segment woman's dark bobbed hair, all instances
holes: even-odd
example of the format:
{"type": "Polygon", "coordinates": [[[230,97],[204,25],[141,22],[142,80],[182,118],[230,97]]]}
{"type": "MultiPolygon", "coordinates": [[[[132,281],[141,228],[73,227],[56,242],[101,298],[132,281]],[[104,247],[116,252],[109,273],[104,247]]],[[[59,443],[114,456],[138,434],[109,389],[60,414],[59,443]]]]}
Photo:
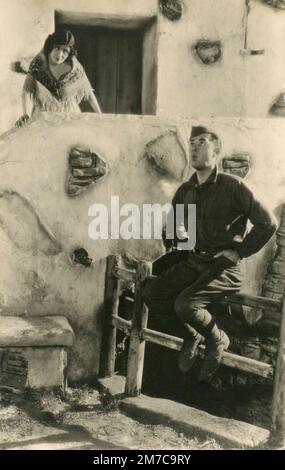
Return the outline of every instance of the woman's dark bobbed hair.
{"type": "Polygon", "coordinates": [[[69,60],[74,56],[76,55],[75,40],[73,35],[70,31],[64,30],[60,30],[48,36],[44,44],[43,51],[46,56],[48,56],[53,49],[55,45],[61,45],[70,47],[70,52],[69,56],[67,60],[69,60]]]}

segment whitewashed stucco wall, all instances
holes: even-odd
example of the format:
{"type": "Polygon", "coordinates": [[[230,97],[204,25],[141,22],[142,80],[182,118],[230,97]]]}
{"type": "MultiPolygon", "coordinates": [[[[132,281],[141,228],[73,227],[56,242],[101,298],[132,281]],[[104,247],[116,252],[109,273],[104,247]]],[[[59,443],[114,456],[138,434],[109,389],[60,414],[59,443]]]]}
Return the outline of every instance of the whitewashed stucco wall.
{"type": "Polygon", "coordinates": [[[180,21],[172,23],[160,15],[160,26],[158,67],[158,109],[161,114],[173,114],[181,116],[223,116],[270,117],[269,110],[273,102],[282,90],[285,82],[285,12],[273,9],[259,0],[251,0],[247,29],[247,50],[265,50],[264,55],[243,55],[246,27],[246,2],[242,0],[186,0],[184,15],[180,21]],[[200,63],[192,52],[192,47],[199,39],[221,40],[223,47],[223,57],[221,62],[208,66],[200,63]]]}
{"type": "Polygon", "coordinates": [[[22,57],[31,57],[39,51],[47,35],[54,30],[54,10],[77,12],[89,12],[94,15],[143,16],[158,15],[158,80],[157,113],[161,115],[194,116],[221,116],[268,117],[268,111],[273,101],[282,90],[285,79],[285,12],[271,8],[259,0],[251,0],[247,32],[248,49],[265,49],[264,55],[249,56],[240,53],[244,46],[245,30],[245,0],[184,0],[184,10],[182,19],[173,23],[159,13],[158,0],[63,0],[59,1],[52,0],[0,0],[1,9],[0,30],[0,61],[1,65],[0,86],[0,96],[2,108],[0,126],[0,133],[10,128],[21,113],[20,96],[24,75],[10,71],[10,64],[22,57]],[[220,39],[223,44],[223,60],[219,63],[209,66],[200,63],[192,52],[192,47],[198,39],[220,39]]]}
{"type": "MultiPolygon", "coordinates": [[[[139,117],[85,114],[71,116],[43,114],[40,119],[33,121],[24,128],[10,132],[0,140],[0,303],[1,313],[42,315],[51,314],[64,314],[69,319],[76,333],[76,341],[72,359],[72,378],[91,375],[98,370],[102,323],[102,309],[104,290],[105,258],[108,254],[127,252],[138,258],[153,259],[164,251],[160,240],[91,240],[88,235],[88,226],[91,220],[88,214],[89,206],[95,203],[103,203],[109,208],[111,195],[119,195],[121,203],[164,203],[169,201],[180,182],[158,173],[144,160],[145,146],[149,141],[170,130],[176,131],[188,154],[186,143],[192,124],[202,123],[215,129],[222,137],[225,156],[237,150],[252,152],[253,163],[248,183],[273,211],[285,200],[285,175],[283,150],[285,146],[285,120],[258,120],[225,118],[178,120],[153,117],[139,117]],[[70,147],[78,145],[90,148],[106,159],[110,168],[109,176],[77,198],[68,198],[65,189],[68,166],[68,152],[70,147]],[[90,268],[72,264],[71,257],[73,250],[78,247],[84,247],[95,261],[90,268]]],[[[247,262],[243,290],[250,293],[259,293],[265,268],[274,251],[274,241],[247,262]]]]}

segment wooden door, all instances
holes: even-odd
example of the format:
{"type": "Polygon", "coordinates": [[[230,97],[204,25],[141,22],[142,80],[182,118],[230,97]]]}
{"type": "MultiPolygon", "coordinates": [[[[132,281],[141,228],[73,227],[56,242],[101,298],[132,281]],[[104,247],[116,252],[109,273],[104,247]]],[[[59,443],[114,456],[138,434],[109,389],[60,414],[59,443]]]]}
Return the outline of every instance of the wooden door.
{"type": "MultiPolygon", "coordinates": [[[[71,30],[75,36],[78,53],[78,59],[82,64],[93,87],[101,108],[104,113],[134,114],[141,114],[142,76],[142,48],[143,32],[139,30],[126,30],[91,27],[69,25],[60,25],[60,27],[71,30]]],[[[89,107],[83,104],[83,110],[90,111],[89,107]]]]}

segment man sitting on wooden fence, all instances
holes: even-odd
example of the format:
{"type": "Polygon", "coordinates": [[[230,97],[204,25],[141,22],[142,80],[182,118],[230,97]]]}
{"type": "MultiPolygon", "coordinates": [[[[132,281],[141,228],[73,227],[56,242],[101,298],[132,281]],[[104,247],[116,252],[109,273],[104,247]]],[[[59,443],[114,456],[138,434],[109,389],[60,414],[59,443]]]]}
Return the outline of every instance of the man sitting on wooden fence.
{"type": "MultiPolygon", "coordinates": [[[[154,269],[160,275],[155,279],[150,279],[144,289],[143,296],[148,306],[155,308],[161,302],[174,302],[176,313],[185,326],[185,335],[182,349],[179,356],[179,368],[185,373],[192,367],[197,347],[205,340],[205,356],[199,379],[203,382],[210,382],[219,366],[223,352],[229,345],[229,339],[226,333],[218,328],[210,312],[212,303],[222,300],[223,296],[239,291],[242,281],[242,259],[250,256],[258,251],[269,241],[277,228],[274,216],[255,197],[250,189],[238,178],[228,174],[218,173],[217,161],[221,153],[221,142],[217,134],[204,126],[192,127],[190,142],[190,152],[193,167],[196,171],[189,180],[178,188],[172,202],[176,227],[181,226],[176,209],[176,204],[183,204],[185,208],[189,204],[196,204],[196,242],[195,249],[172,252],[174,262],[160,259],[154,269]],[[248,219],[252,225],[251,231],[247,232],[248,219]]],[[[172,251],[182,244],[175,234],[172,251]]],[[[184,226],[188,228],[187,217],[187,210],[185,210],[184,226]]]]}

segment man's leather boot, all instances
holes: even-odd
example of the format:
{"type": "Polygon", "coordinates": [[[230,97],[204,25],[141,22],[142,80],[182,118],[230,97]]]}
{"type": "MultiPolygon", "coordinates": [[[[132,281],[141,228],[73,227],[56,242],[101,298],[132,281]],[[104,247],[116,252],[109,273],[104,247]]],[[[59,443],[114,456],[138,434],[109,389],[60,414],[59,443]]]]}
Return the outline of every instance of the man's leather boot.
{"type": "Polygon", "coordinates": [[[210,383],[218,369],[223,355],[224,350],[225,350],[229,347],[230,341],[226,333],[222,330],[218,330],[217,326],[215,324],[215,329],[206,340],[206,344],[205,355],[202,368],[201,369],[199,377],[199,381],[205,383],[210,383]]]}
{"type": "Polygon", "coordinates": [[[196,352],[199,345],[204,341],[204,337],[197,332],[193,332],[184,339],[183,345],[181,350],[179,354],[178,365],[181,372],[186,373],[190,370],[194,363],[196,358],[196,352]]]}

